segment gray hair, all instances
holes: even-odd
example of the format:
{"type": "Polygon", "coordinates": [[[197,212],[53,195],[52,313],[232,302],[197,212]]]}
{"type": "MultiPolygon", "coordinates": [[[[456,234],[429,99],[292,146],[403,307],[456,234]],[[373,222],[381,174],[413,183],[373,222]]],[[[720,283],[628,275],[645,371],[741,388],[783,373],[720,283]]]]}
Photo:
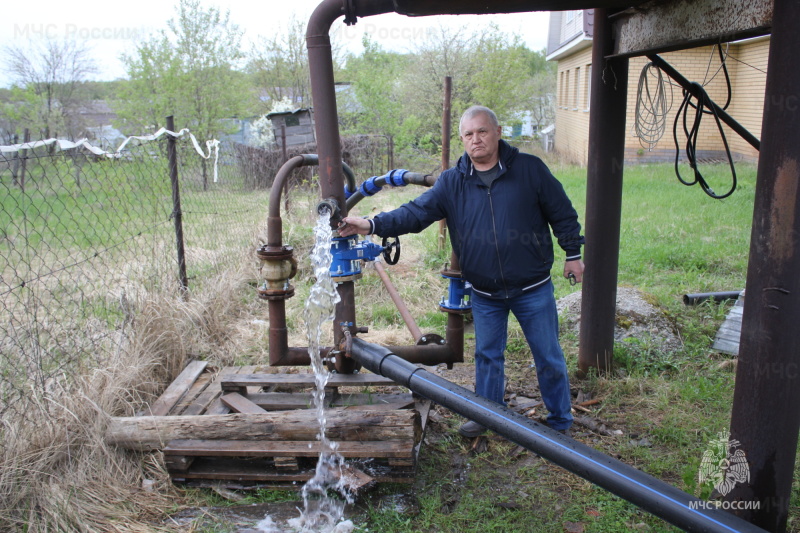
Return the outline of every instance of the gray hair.
{"type": "Polygon", "coordinates": [[[499,127],[499,122],[495,113],[490,108],[483,106],[476,105],[468,108],[463,114],[460,120],[459,127],[459,134],[462,133],[463,122],[472,118],[476,115],[483,113],[488,117],[493,127],[495,128],[499,127]]]}

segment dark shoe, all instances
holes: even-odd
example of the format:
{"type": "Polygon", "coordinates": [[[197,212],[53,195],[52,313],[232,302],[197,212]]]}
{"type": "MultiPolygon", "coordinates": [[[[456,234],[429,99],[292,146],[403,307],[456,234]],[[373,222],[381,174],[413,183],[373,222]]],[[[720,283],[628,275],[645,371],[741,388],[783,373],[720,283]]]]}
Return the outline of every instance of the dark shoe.
{"type": "Polygon", "coordinates": [[[570,428],[566,428],[566,429],[559,430],[555,430],[559,433],[568,437],[572,437],[572,433],[570,428]]]}
{"type": "Polygon", "coordinates": [[[460,427],[458,431],[462,436],[470,438],[478,437],[479,436],[487,431],[486,428],[476,422],[472,421],[468,421],[460,427]]]}

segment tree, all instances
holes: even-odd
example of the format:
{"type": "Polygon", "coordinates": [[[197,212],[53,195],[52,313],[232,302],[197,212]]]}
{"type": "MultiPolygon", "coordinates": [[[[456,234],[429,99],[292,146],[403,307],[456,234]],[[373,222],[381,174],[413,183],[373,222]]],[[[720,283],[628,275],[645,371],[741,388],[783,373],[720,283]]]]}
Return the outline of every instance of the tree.
{"type": "Polygon", "coordinates": [[[310,80],[304,25],[292,15],[285,33],[278,33],[269,38],[261,36],[250,52],[247,70],[251,76],[259,93],[257,113],[263,113],[276,103],[288,97],[298,107],[311,107],[310,80]]]}
{"type": "Polygon", "coordinates": [[[173,115],[199,138],[212,138],[224,129],[222,119],[236,117],[244,108],[246,91],[244,75],[238,70],[244,57],[241,48],[242,31],[229,21],[229,12],[222,13],[216,8],[202,9],[199,0],[180,0],[176,17],[167,22],[167,27],[138,46],[135,54],[122,56],[130,79],[121,99],[115,105],[118,114],[128,129],[159,128],[167,115],[173,115]]]}
{"type": "Polygon", "coordinates": [[[40,128],[48,135],[58,132],[68,136],[77,137],[82,134],[85,126],[80,119],[79,108],[87,101],[81,83],[98,70],[86,45],[77,41],[48,39],[43,41],[29,40],[26,45],[10,46],[5,47],[5,70],[10,74],[15,86],[11,98],[18,103],[10,120],[31,129],[40,128]]]}
{"type": "Polygon", "coordinates": [[[398,88],[407,66],[407,57],[400,54],[385,51],[365,34],[362,41],[364,49],[362,55],[348,57],[345,70],[341,76],[348,80],[352,89],[349,94],[344,92],[341,97],[340,116],[347,132],[354,133],[384,135],[391,138],[400,132],[403,120],[401,103],[398,98],[398,88]]]}

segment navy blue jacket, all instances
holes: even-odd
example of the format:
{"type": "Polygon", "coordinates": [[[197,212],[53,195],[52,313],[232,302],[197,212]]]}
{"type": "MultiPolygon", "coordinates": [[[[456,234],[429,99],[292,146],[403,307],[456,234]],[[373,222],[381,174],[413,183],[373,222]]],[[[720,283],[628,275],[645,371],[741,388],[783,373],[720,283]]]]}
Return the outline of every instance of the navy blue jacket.
{"type": "Polygon", "coordinates": [[[523,153],[501,140],[499,154],[499,173],[488,189],[477,174],[466,152],[459,160],[456,166],[441,173],[434,186],[414,200],[392,211],[379,214],[373,219],[375,234],[386,237],[419,232],[437,220],[446,218],[453,250],[459,262],[463,277],[472,284],[474,290],[487,297],[504,298],[514,297],[547,281],[554,261],[551,228],[568,260],[580,259],[580,248],[584,241],[576,212],[562,186],[538,157],[523,153]]]}

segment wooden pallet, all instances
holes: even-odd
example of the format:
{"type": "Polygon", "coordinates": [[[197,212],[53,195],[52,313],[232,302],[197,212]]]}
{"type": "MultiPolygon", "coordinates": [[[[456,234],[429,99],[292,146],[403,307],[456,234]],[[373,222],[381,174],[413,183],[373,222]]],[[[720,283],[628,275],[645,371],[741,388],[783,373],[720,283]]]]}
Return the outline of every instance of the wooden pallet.
{"type": "MultiPolygon", "coordinates": [[[[132,417],[111,419],[106,439],[113,444],[140,450],[161,450],[173,482],[204,486],[212,485],[233,488],[262,487],[298,487],[313,476],[320,449],[316,411],[313,407],[314,375],[304,368],[305,373],[290,374],[268,367],[231,367],[215,369],[200,361],[192,361],[150,408],[132,417]]],[[[378,482],[412,482],[420,446],[431,402],[415,396],[389,379],[368,372],[350,375],[332,374],[326,386],[326,435],[338,445],[338,451],[363,485],[366,479],[378,482]]]]}

